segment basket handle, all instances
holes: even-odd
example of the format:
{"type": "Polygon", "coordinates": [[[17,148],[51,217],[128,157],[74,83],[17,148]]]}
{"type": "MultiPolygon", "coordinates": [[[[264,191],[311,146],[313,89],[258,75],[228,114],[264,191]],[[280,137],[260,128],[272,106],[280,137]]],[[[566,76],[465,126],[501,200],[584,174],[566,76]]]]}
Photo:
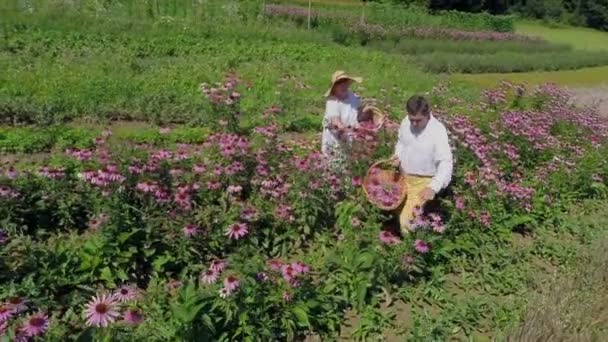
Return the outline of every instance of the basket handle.
{"type": "MultiPolygon", "coordinates": [[[[380,160],[371,165],[369,169],[368,170],[368,176],[370,175],[372,170],[378,166],[382,165],[383,164],[389,164],[391,160],[392,159],[384,159],[380,160]]],[[[395,169],[399,170],[399,167],[395,167],[395,169]]]]}

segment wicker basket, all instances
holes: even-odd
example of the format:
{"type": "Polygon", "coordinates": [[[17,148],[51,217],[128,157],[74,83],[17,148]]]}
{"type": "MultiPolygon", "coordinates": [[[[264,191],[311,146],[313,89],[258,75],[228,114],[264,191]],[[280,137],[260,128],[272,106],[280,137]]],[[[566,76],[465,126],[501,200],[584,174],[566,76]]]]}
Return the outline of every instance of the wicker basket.
{"type": "MultiPolygon", "coordinates": [[[[361,111],[361,114],[371,111],[372,113],[372,118],[374,129],[376,131],[382,128],[384,124],[386,117],[385,113],[378,108],[374,106],[369,105],[365,105],[361,111]]],[[[359,118],[360,123],[361,121],[362,114],[359,118]]]]}
{"type": "Polygon", "coordinates": [[[407,191],[404,177],[399,170],[390,165],[390,160],[382,160],[373,164],[369,169],[366,176],[363,181],[363,190],[368,200],[377,207],[383,210],[390,211],[397,209],[405,200],[407,196],[407,191]],[[370,188],[374,183],[382,185],[395,185],[401,188],[400,196],[397,201],[389,205],[379,201],[370,195],[370,188]],[[374,170],[378,170],[375,173],[374,170]]]}

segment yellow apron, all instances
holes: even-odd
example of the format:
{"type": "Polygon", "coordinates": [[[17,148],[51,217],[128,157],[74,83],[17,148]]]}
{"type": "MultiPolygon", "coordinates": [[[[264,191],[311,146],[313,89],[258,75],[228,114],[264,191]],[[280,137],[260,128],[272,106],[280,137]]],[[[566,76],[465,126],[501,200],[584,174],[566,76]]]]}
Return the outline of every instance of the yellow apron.
{"type": "Polygon", "coordinates": [[[422,190],[430,185],[432,177],[428,176],[406,175],[404,178],[407,188],[407,197],[399,216],[399,220],[402,233],[405,234],[409,233],[410,222],[414,219],[414,210],[417,206],[422,208],[426,201],[418,196],[422,190]]]}

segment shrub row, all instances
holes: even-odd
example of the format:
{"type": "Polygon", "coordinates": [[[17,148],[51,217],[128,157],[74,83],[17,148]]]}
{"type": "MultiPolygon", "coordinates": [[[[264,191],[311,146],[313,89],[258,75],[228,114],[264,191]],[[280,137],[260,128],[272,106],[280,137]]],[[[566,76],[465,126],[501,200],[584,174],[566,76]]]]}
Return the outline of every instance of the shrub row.
{"type": "Polygon", "coordinates": [[[546,71],[567,70],[606,65],[608,61],[608,54],[601,52],[565,51],[566,52],[544,53],[529,54],[513,52],[500,52],[493,54],[464,54],[443,52],[439,53],[417,55],[416,60],[426,71],[436,73],[503,73],[537,71],[546,71]]]}
{"type": "Polygon", "coordinates": [[[366,46],[372,48],[378,49],[389,52],[396,52],[411,55],[427,54],[429,53],[440,52],[464,54],[478,54],[483,55],[509,51],[519,53],[559,53],[571,50],[569,46],[565,45],[547,44],[529,44],[511,41],[497,42],[483,42],[440,40],[416,39],[405,38],[398,41],[370,41],[366,46]]]}

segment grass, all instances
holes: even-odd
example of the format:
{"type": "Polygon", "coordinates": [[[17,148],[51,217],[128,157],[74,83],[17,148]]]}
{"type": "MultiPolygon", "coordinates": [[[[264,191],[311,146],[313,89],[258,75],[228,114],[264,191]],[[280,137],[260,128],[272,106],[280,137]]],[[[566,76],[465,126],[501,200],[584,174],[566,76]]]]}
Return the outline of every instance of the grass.
{"type": "Polygon", "coordinates": [[[565,26],[563,27],[549,27],[538,22],[526,21],[521,21],[516,24],[516,32],[541,37],[548,41],[559,44],[567,44],[576,49],[596,51],[608,50],[608,33],[587,28],[565,26]]]}
{"type": "MultiPolygon", "coordinates": [[[[518,83],[524,83],[535,85],[550,82],[565,86],[594,86],[608,83],[608,65],[599,67],[587,68],[575,70],[566,70],[546,72],[511,73],[489,73],[481,75],[470,75],[456,74],[452,76],[452,80],[468,82],[480,87],[489,87],[502,80],[518,83]]],[[[559,44],[567,44],[575,49],[589,51],[597,51],[608,50],[608,33],[587,28],[571,27],[567,26],[552,28],[535,21],[521,21],[516,24],[516,32],[540,37],[552,43],[559,44]]]]}
{"type": "Polygon", "coordinates": [[[549,82],[564,86],[592,86],[606,84],[608,81],[608,66],[602,66],[600,67],[586,68],[574,70],[543,72],[513,73],[491,73],[474,75],[470,74],[456,74],[451,76],[451,80],[466,82],[481,87],[492,87],[502,80],[506,80],[515,83],[524,83],[532,85],[537,85],[549,82]]]}

